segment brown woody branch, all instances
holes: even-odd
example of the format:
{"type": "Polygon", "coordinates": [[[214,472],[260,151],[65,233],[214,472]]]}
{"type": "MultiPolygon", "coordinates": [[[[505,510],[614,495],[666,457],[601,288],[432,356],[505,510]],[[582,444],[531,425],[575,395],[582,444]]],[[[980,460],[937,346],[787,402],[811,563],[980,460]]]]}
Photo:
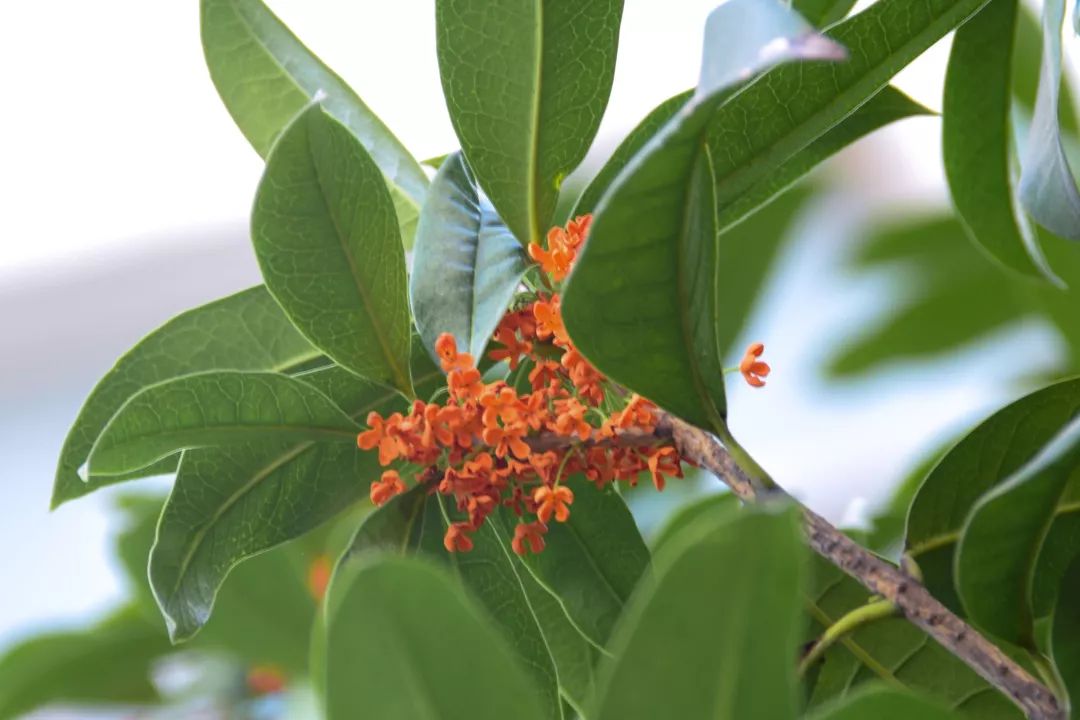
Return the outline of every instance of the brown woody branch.
{"type": "MultiPolygon", "coordinates": [[[[988,682],[1009,697],[1032,720],[1065,720],[1066,714],[1053,693],[993,644],[934,598],[918,580],[859,545],[811,510],[801,506],[809,547],[864,586],[867,590],[892,602],[907,619],[964,662],[988,682]]],[[[666,413],[661,418],[656,434],[672,438],[683,457],[712,472],[744,501],[755,502],[783,499],[794,502],[782,489],[759,490],[757,485],[737,464],[715,437],[666,413]]]]}
{"type": "MultiPolygon", "coordinates": [[[[660,441],[673,440],[684,459],[711,471],[745,502],[789,501],[800,505],[809,547],[864,586],[871,593],[890,601],[907,620],[921,629],[1019,706],[1030,720],[1066,720],[1066,714],[1055,695],[996,646],[933,597],[918,580],[859,545],[816,513],[798,503],[779,487],[766,488],[748,476],[715,436],[665,413],[661,413],[655,432],[627,431],[610,440],[589,441],[585,445],[653,445],[660,441]]],[[[540,452],[567,446],[568,438],[551,434],[526,439],[533,450],[540,452]]]]}

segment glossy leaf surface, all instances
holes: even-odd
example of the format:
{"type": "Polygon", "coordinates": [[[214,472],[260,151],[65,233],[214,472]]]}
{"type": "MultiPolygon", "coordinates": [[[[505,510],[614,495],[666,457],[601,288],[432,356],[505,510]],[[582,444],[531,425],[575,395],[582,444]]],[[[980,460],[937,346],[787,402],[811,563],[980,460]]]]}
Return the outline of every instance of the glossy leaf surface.
{"type": "Polygon", "coordinates": [[[812,716],[816,720],[862,720],[872,718],[876,720],[908,720],[912,718],[923,720],[958,720],[962,716],[939,705],[916,696],[883,687],[878,687],[866,691],[812,716]]]}

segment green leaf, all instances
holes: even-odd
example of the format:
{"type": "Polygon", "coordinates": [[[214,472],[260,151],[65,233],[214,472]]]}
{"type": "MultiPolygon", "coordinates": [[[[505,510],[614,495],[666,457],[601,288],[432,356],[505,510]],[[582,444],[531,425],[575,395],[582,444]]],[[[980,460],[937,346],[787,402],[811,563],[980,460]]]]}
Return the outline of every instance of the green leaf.
{"type": "Polygon", "coordinates": [[[461,153],[454,153],[440,168],[433,181],[429,197],[421,213],[409,287],[411,303],[417,327],[425,344],[434,357],[434,343],[442,332],[453,334],[460,348],[480,358],[529,264],[523,249],[480,193],[461,153]]]}
{"type": "Polygon", "coordinates": [[[682,506],[670,516],[657,532],[650,544],[653,556],[660,555],[668,551],[668,546],[680,539],[683,533],[689,532],[688,528],[699,523],[716,523],[718,518],[726,518],[728,514],[737,513],[741,506],[738,496],[733,493],[724,491],[715,493],[682,506]]]}
{"type": "Polygon", "coordinates": [[[260,156],[266,157],[277,138],[294,117],[318,96],[327,112],[348,128],[364,146],[387,179],[405,240],[412,238],[419,208],[424,202],[428,180],[420,166],[393,134],[344,81],[325,65],[259,0],[201,0],[201,28],[204,53],[213,82],[234,120],[260,156]]]}
{"type": "Polygon", "coordinates": [[[266,285],[298,329],[337,363],[359,375],[392,387],[411,397],[413,390],[409,374],[410,328],[405,261],[390,195],[375,163],[347,128],[316,104],[308,108],[286,129],[270,155],[256,197],[252,218],[252,239],[266,285]]]}
{"type": "Polygon", "coordinates": [[[418,560],[388,556],[376,556],[342,566],[332,582],[328,599],[326,645],[326,709],[328,720],[353,720],[361,707],[365,716],[389,720],[439,720],[450,717],[467,717],[476,720],[539,720],[544,716],[529,698],[531,686],[500,637],[446,574],[418,560]]]}
{"type": "Polygon", "coordinates": [[[923,569],[925,583],[934,595],[946,601],[952,593],[952,570],[955,547],[967,517],[983,495],[1026,465],[1080,410],[1080,378],[1054,384],[1026,396],[1001,409],[980,424],[945,455],[927,476],[915,496],[908,513],[905,548],[923,569]]]}
{"type": "Polygon", "coordinates": [[[957,31],[953,43],[946,79],[943,113],[943,152],[946,174],[954,205],[973,241],[1003,265],[1025,274],[1054,278],[1024,218],[1018,215],[1012,184],[1012,131],[1010,126],[1012,51],[1019,6],[1018,0],[992,0],[985,8],[957,31]]]}
{"type": "MultiPolygon", "coordinates": [[[[94,478],[84,483],[77,471],[86,461],[93,444],[113,414],[133,395],[151,385],[188,374],[218,369],[288,371],[318,358],[319,354],[292,326],[264,287],[255,287],[181,314],[150,334],[129,350],[99,382],[87,399],[67,436],[58,464],[52,499],[53,508],[103,486],[126,479],[122,476],[94,478]]],[[[175,462],[171,460],[151,468],[156,473],[169,473],[175,469],[175,462]]]]}
{"type": "Polygon", "coordinates": [[[1080,421],[1072,420],[1029,462],[981,497],[966,520],[956,552],[956,584],[959,595],[971,620],[1000,638],[1025,648],[1036,650],[1032,596],[1033,579],[1041,547],[1054,519],[1054,515],[1080,459],[1080,421]]]}
{"type": "Polygon", "coordinates": [[[88,476],[121,474],[144,468],[183,449],[239,443],[261,439],[354,441],[359,427],[323,394],[301,381],[280,374],[228,371],[219,371],[186,376],[149,387],[129,399],[109,422],[95,443],[86,465],[88,476]]]}
{"type": "MultiPolygon", "coordinates": [[[[572,477],[564,483],[574,492],[574,506],[567,522],[551,524],[545,537],[546,547],[539,555],[527,555],[522,559],[538,582],[560,600],[568,616],[581,633],[601,649],[607,645],[612,630],[632,592],[650,564],[649,552],[624,501],[610,486],[600,490],[582,477],[572,477]]],[[[508,542],[516,519],[509,512],[502,512],[501,519],[508,542]]]]}
{"type": "Polygon", "coordinates": [[[882,0],[832,28],[826,34],[837,43],[853,50],[847,61],[839,64],[809,63],[776,68],[725,102],[710,123],[708,141],[713,161],[718,212],[717,225],[721,230],[737,222],[768,196],[754,193],[754,188],[765,183],[797,153],[829,131],[883,88],[893,75],[977,11],[987,0],[930,0],[913,5],[909,0],[882,0]]]}
{"type": "Polygon", "coordinates": [[[1073,172],[1065,153],[1059,119],[1062,72],[1062,30],[1065,14],[1065,0],[1046,0],[1043,4],[1043,55],[1036,106],[1021,159],[1020,200],[1027,212],[1039,223],[1057,235],[1073,240],[1080,240],[1080,195],[1073,172]]]}
{"type": "MultiPolygon", "coordinates": [[[[1017,720],[1023,716],[1006,696],[999,693],[966,665],[905,619],[897,617],[878,621],[858,629],[826,653],[823,677],[831,662],[836,664],[836,685],[828,690],[829,697],[840,697],[870,681],[882,681],[939,699],[964,717],[973,720],[1017,720]],[[857,666],[850,665],[853,657],[857,666]]],[[[831,625],[852,610],[865,604],[868,599],[867,590],[837,568],[815,555],[811,560],[813,587],[809,594],[808,605],[812,619],[822,628],[831,625]]]]}
{"type": "Polygon", "coordinates": [[[875,687],[859,693],[844,701],[812,716],[813,720],[863,720],[870,718],[877,720],[909,720],[914,717],[923,720],[958,720],[961,715],[919,697],[883,687],[875,687]]]}
{"type": "Polygon", "coordinates": [[[1050,641],[1050,652],[1056,672],[1062,681],[1068,693],[1070,706],[1075,714],[1080,700],[1080,614],[1077,609],[1080,598],[1080,558],[1076,558],[1070,564],[1063,577],[1052,619],[1050,641]]]}
{"type": "Polygon", "coordinates": [[[726,89],[774,62],[807,57],[836,57],[839,48],[810,33],[808,25],[775,0],[734,0],[715,9],[708,19],[700,85],[696,94],[625,169],[601,199],[590,234],[565,288],[562,307],[565,324],[579,349],[600,371],[695,425],[722,431],[726,414],[722,360],[717,334],[718,316],[725,310],[718,306],[718,240],[712,159],[705,145],[705,131],[726,89]],[[781,36],[789,40],[784,51],[762,55],[761,48],[781,36]]]}
{"type": "Polygon", "coordinates": [[[793,9],[814,25],[822,28],[833,24],[843,19],[849,13],[856,3],[856,0],[793,0],[792,5],[793,9]]]}
{"type": "MultiPolygon", "coordinates": [[[[219,587],[230,588],[226,578],[243,560],[305,533],[362,499],[381,472],[374,452],[358,452],[352,443],[319,443],[308,440],[265,440],[185,452],[172,493],[161,517],[149,566],[152,586],[173,638],[180,641],[195,634],[211,614],[219,587]]],[[[302,374],[297,378],[326,396],[353,419],[363,419],[371,410],[386,415],[405,408],[403,399],[395,392],[336,367],[302,374]]],[[[421,391],[428,392],[443,381],[443,376],[418,345],[413,352],[413,374],[421,391]]]]}
{"type": "Polygon", "coordinates": [[[628,720],[662,718],[766,718],[777,720],[796,717],[794,655],[801,633],[800,611],[804,563],[799,518],[794,511],[740,513],[697,541],[673,550],[673,557],[659,569],[656,580],[641,587],[611,643],[615,658],[603,669],[596,720],[628,720]]]}
{"type": "Polygon", "coordinates": [[[52,704],[103,705],[148,704],[157,702],[160,696],[150,678],[154,661],[173,650],[162,632],[135,608],[123,608],[98,625],[83,631],[62,632],[38,636],[14,646],[0,657],[0,720],[7,720],[21,717],[36,709],[52,704]]]}
{"type": "Polygon", "coordinates": [[[694,90],[688,90],[667,99],[647,114],[622,141],[614,151],[597,174],[589,183],[576,202],[569,216],[574,217],[594,212],[601,198],[620,173],[669,121],[680,109],[684,107],[694,94],[694,90]]]}
{"type": "Polygon", "coordinates": [[[442,83],[450,117],[465,155],[477,179],[498,212],[522,244],[542,239],[554,212],[560,183],[583,159],[599,127],[612,85],[623,0],[506,0],[495,4],[484,0],[436,0],[437,47],[442,83]]]}

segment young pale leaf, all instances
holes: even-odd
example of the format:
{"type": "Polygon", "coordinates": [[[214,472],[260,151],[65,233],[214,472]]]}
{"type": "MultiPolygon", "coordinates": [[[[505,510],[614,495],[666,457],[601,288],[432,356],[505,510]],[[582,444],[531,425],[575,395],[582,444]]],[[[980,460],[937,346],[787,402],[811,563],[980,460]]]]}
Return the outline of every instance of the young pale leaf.
{"type": "MultiPolygon", "coordinates": [[[[304,534],[368,495],[369,485],[381,472],[374,453],[359,453],[352,444],[273,439],[185,452],[172,493],[163,510],[149,564],[150,583],[174,640],[184,640],[195,634],[209,618],[219,589],[234,567],[248,558],[304,534]],[[250,523],[251,517],[261,518],[261,523],[250,523]]],[[[300,374],[296,379],[315,388],[355,420],[362,420],[371,410],[386,415],[406,408],[399,394],[336,367],[300,374]]],[[[421,392],[430,392],[444,378],[419,345],[413,351],[413,375],[421,392]]]]}
{"type": "MultiPolygon", "coordinates": [[[[266,290],[260,286],[183,313],[150,334],[129,350],[99,382],[85,402],[64,443],[57,469],[52,500],[53,508],[103,486],[129,478],[122,476],[98,477],[85,482],[78,475],[79,468],[85,463],[94,442],[111,417],[130,397],[148,386],[184,375],[211,370],[226,369],[287,372],[314,360],[321,355],[295,329],[266,290]]],[[[175,471],[175,461],[171,460],[138,473],[134,477],[175,471]]]]}
{"type": "Polygon", "coordinates": [[[480,358],[528,266],[528,260],[521,246],[499,218],[477,187],[462,155],[454,152],[439,168],[420,218],[409,290],[415,322],[426,347],[435,357],[434,344],[441,333],[449,332],[456,338],[459,348],[480,358]]]}
{"type": "Polygon", "coordinates": [[[561,180],[581,162],[594,138],[607,103],[613,78],[623,0],[505,0],[495,3],[484,0],[436,0],[437,47],[442,83],[451,120],[465,155],[481,187],[520,242],[540,241],[552,218],[561,180]]]}
{"type": "Polygon", "coordinates": [[[1033,579],[1040,550],[1053,521],[1055,512],[1080,459],[1080,419],[1070,422],[1028,463],[980,498],[966,520],[956,552],[956,585],[958,593],[971,620],[1000,638],[1022,647],[1035,650],[1033,598],[1033,579]]]}
{"type": "Polygon", "coordinates": [[[1000,263],[1022,273],[1052,277],[1033,234],[1018,210],[1012,184],[1012,132],[1010,127],[1012,50],[1019,7],[1019,0],[992,0],[983,10],[957,31],[953,43],[946,79],[943,113],[943,154],[946,173],[954,205],[972,239],[1000,263]]]}
{"type": "Polygon", "coordinates": [[[801,638],[800,615],[804,559],[797,512],[781,511],[738,513],[699,538],[672,549],[673,555],[658,571],[656,580],[641,586],[612,640],[613,660],[602,668],[596,720],[640,720],[659,718],[767,718],[779,720],[796,717],[796,684],[793,653],[801,638]]]}
{"type": "Polygon", "coordinates": [[[257,152],[265,158],[276,139],[297,114],[319,95],[326,110],[346,126],[365,147],[386,178],[398,212],[403,238],[411,240],[420,205],[424,202],[428,179],[416,161],[391,132],[344,81],[325,65],[259,0],[201,0],[201,29],[204,52],[212,80],[234,120],[257,152]]]}
{"type": "Polygon", "coordinates": [[[1050,638],[1050,652],[1056,672],[1061,679],[1068,693],[1070,707],[1076,709],[1080,703],[1080,613],[1076,612],[1080,604],[1080,557],[1076,557],[1070,562],[1061,582],[1052,618],[1050,638]]]}
{"type": "Polygon", "coordinates": [[[567,283],[563,299],[563,314],[567,329],[584,355],[605,374],[695,425],[721,429],[726,415],[722,361],[716,333],[718,318],[718,240],[712,160],[705,146],[705,131],[726,88],[777,62],[812,57],[837,57],[840,48],[814,34],[811,28],[777,0],[730,0],[709,15],[700,85],[694,97],[667,123],[617,179],[601,200],[586,244],[567,283]]]}
{"type": "MultiPolygon", "coordinates": [[[[602,648],[607,645],[613,628],[638,582],[649,566],[650,556],[632,515],[621,497],[610,487],[600,490],[582,477],[572,477],[565,483],[574,493],[574,505],[569,519],[564,523],[552,523],[545,537],[547,547],[538,555],[527,555],[522,559],[538,582],[559,599],[574,625],[595,645],[602,648]]],[[[509,542],[516,520],[512,514],[506,512],[501,515],[501,532],[509,542]]]]}
{"type": "Polygon", "coordinates": [[[111,706],[152,703],[160,699],[151,677],[154,663],[172,650],[168,640],[154,623],[147,621],[141,612],[134,608],[125,608],[91,629],[43,635],[27,640],[8,649],[0,658],[0,720],[11,720],[29,715],[33,711],[46,705],[67,704],[111,706]]]}
{"type": "Polygon", "coordinates": [[[390,556],[374,556],[341,566],[332,583],[327,604],[325,651],[326,712],[328,720],[353,720],[359,713],[382,720],[440,720],[450,717],[466,717],[476,720],[541,720],[544,716],[531,698],[531,685],[500,637],[449,577],[421,561],[390,556]]]}
{"type": "Polygon", "coordinates": [[[92,449],[86,467],[88,476],[124,474],[146,467],[181,450],[246,442],[264,439],[274,440],[354,442],[359,426],[324,395],[309,385],[284,375],[266,373],[219,371],[186,376],[152,386],[140,392],[127,401],[105,427],[92,449]]]}
{"type": "Polygon", "coordinates": [[[256,254],[266,285],[299,330],[338,364],[364,377],[395,388],[411,398],[413,391],[409,370],[410,328],[405,260],[392,202],[382,175],[354,134],[317,104],[310,106],[286,129],[270,155],[256,197],[252,218],[252,237],[256,254]]]}
{"type": "Polygon", "coordinates": [[[953,593],[952,569],[955,547],[966,519],[981,497],[1004,480],[1020,470],[1080,411],[1080,379],[1071,379],[1054,384],[1013,402],[984,421],[947,453],[926,477],[915,496],[908,513],[905,549],[921,566],[928,589],[946,601],[953,593]]]}
{"type": "MultiPolygon", "coordinates": [[[[970,720],[1019,720],[1023,716],[1007,697],[996,690],[959,659],[950,653],[905,619],[898,617],[874,622],[856,630],[827,652],[819,684],[824,680],[826,671],[837,674],[829,679],[833,687],[815,689],[815,702],[842,697],[870,682],[879,680],[939,699],[970,720]]],[[[866,604],[867,592],[860,584],[823,559],[813,556],[811,562],[813,583],[807,597],[807,605],[812,619],[822,628],[832,625],[851,611],[866,604]]]]}
{"type": "Polygon", "coordinates": [[[880,686],[866,690],[824,710],[809,716],[814,720],[908,720],[915,718],[922,720],[960,720],[963,716],[940,705],[910,694],[880,686]]]}
{"type": "Polygon", "coordinates": [[[747,194],[770,179],[794,155],[827,132],[878,92],[897,72],[974,13],[988,0],[930,0],[914,4],[908,0],[880,0],[862,12],[829,29],[828,37],[854,52],[841,64],[811,63],[778,67],[725,102],[710,123],[708,142],[713,159],[718,211],[718,227],[724,229],[737,222],[768,196],[747,199],[747,194]]]}
{"type": "Polygon", "coordinates": [[[1027,212],[1039,223],[1056,234],[1072,240],[1080,240],[1080,196],[1073,171],[1065,154],[1059,117],[1062,74],[1062,32],[1065,14],[1065,0],[1046,0],[1043,4],[1043,51],[1038,93],[1035,109],[1021,161],[1020,199],[1027,212]]]}

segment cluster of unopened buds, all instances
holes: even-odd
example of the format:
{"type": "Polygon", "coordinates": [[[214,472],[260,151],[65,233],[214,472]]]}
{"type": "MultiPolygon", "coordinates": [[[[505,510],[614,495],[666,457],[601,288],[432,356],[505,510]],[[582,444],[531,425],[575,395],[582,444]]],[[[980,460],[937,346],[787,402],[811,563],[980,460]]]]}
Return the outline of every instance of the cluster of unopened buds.
{"type": "MultiPolygon", "coordinates": [[[[415,400],[408,414],[396,413],[386,417],[372,411],[367,418],[368,429],[358,435],[359,448],[378,451],[379,463],[386,467],[402,461],[420,469],[415,478],[453,500],[463,519],[450,524],[443,540],[447,551],[469,551],[473,546],[472,536],[498,507],[506,507],[518,518],[511,544],[517,554],[542,552],[550,522],[566,522],[575,496],[565,481],[573,475],[583,476],[600,488],[619,480],[635,485],[642,474],[648,472],[656,488],[662,490],[668,477],[682,477],[682,458],[671,440],[655,435],[659,410],[648,400],[621,390],[590,365],[571,342],[561,319],[559,295],[551,289],[530,291],[498,324],[488,356],[492,361],[508,363],[513,380],[485,382],[473,356],[459,352],[452,334],[442,334],[434,345],[442,368],[448,375],[444,402],[415,400]]],[[[586,236],[591,218],[585,215],[549,232],[546,249],[531,243],[529,253],[547,275],[546,289],[565,278],[586,236]]],[[[387,469],[371,487],[371,500],[379,506],[408,489],[398,469],[387,469]]],[[[756,359],[760,351],[739,368],[748,381],[768,374],[768,366],[756,359]]]]}

